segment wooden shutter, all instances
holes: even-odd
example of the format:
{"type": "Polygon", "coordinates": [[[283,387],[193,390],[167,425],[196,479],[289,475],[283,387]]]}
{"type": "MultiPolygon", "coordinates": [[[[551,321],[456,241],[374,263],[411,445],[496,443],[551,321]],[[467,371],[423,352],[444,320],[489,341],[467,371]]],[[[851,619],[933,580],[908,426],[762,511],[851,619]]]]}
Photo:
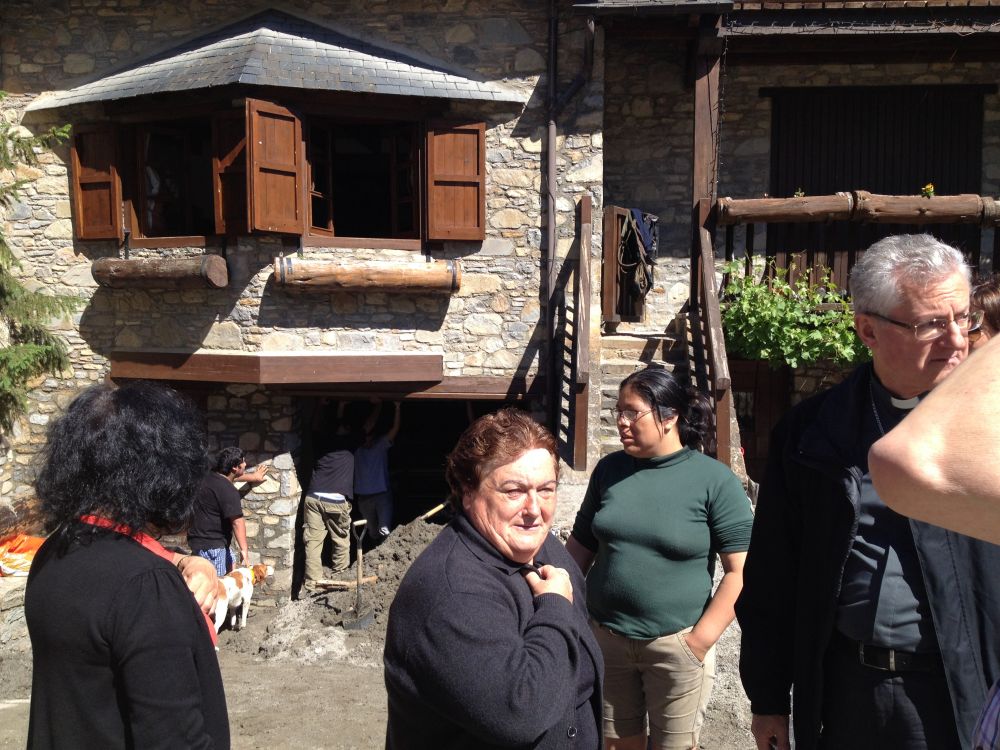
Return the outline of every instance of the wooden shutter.
{"type": "Polygon", "coordinates": [[[215,230],[217,234],[245,234],[249,225],[247,190],[246,159],[247,128],[245,114],[237,110],[216,115],[213,119],[213,157],[212,162],[215,230]]]}
{"type": "Polygon", "coordinates": [[[427,167],[427,239],[432,240],[481,240],[485,238],[485,123],[434,123],[428,126],[426,139],[427,167]]]}
{"type": "Polygon", "coordinates": [[[254,230],[294,234],[304,234],[303,187],[304,183],[303,152],[301,122],[291,111],[275,104],[258,100],[247,99],[248,164],[248,193],[250,199],[250,228],[254,230]]]}
{"type": "Polygon", "coordinates": [[[117,141],[117,131],[113,125],[80,126],[75,129],[71,150],[73,211],[76,236],[80,240],[116,239],[120,242],[124,240],[122,212],[121,185],[116,165],[118,156],[117,141]]]}

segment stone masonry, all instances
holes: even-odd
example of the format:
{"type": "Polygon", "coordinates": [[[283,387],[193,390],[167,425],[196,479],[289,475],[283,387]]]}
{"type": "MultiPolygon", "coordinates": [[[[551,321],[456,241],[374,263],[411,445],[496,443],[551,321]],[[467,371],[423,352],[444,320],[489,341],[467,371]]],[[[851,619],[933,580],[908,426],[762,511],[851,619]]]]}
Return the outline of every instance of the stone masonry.
{"type": "MultiPolygon", "coordinates": [[[[341,0],[327,3],[295,0],[281,3],[281,10],[351,31],[362,38],[408,50],[526,93],[527,105],[453,101],[448,117],[481,119],[487,123],[487,238],[483,243],[447,242],[431,252],[437,258],[462,260],[463,286],[455,295],[289,292],[269,282],[270,264],[278,254],[296,251],[276,237],[244,237],[226,249],[231,281],[223,291],[111,290],[97,287],[89,274],[93,259],[123,255],[113,242],[74,241],[69,197],[68,146],[43,155],[20,200],[0,220],[22,265],[20,276],[27,285],[81,298],[74,318],[55,322],[70,349],[71,369],[35,384],[29,410],[0,450],[0,511],[31,500],[33,465],[48,424],[82,387],[102,381],[108,373],[107,356],[113,350],[199,349],[250,352],[440,352],[447,376],[517,376],[538,372],[543,334],[544,97],[547,44],[547,6],[527,0],[447,0],[341,0]]],[[[10,93],[2,116],[19,120],[26,105],[42,92],[64,90],[270,6],[258,0],[183,0],[173,3],[102,0],[48,4],[9,0],[0,34],[0,88],[10,93]]],[[[257,386],[221,385],[204,397],[213,447],[240,444],[252,460],[273,459],[277,473],[245,498],[252,552],[277,568],[273,600],[289,595],[293,557],[294,525],[301,491],[295,467],[300,425],[296,398],[257,386]]],[[[557,251],[563,260],[574,244],[576,200],[588,193],[595,197],[594,255],[598,255],[603,173],[603,82],[600,53],[593,78],[567,106],[560,119],[557,166],[557,251]]],[[[303,256],[352,262],[373,259],[422,263],[421,253],[380,248],[375,240],[370,248],[306,248],[303,256]]],[[[565,87],[582,60],[583,22],[563,1],[560,69],[565,87]]],[[[64,122],[88,122],[104,118],[98,105],[33,113],[22,122],[32,131],[64,122]]],[[[201,255],[201,247],[133,250],[131,257],[201,255]]]]}

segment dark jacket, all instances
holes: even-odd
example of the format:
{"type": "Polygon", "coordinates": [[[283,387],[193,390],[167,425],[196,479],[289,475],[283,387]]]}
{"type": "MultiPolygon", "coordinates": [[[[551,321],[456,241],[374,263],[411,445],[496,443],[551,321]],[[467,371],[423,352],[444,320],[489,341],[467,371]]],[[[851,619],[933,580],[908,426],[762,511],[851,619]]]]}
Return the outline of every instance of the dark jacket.
{"type": "Polygon", "coordinates": [[[230,739],[225,697],[219,665],[205,619],[176,568],[124,535],[104,529],[85,534],[60,555],[59,539],[51,537],[40,547],[31,567],[25,594],[25,617],[32,643],[33,673],[27,748],[151,748],[229,748],[230,739]]]}
{"type": "MultiPolygon", "coordinates": [[[[798,750],[815,749],[820,735],[824,655],[833,631],[844,566],[857,529],[861,479],[867,468],[868,445],[859,439],[871,412],[869,385],[872,367],[864,364],[843,383],[798,405],[777,425],[772,438],[766,474],[761,488],[744,577],[744,588],[735,608],[743,635],[739,670],[755,714],[789,714],[789,690],[794,686],[794,731],[798,750]]],[[[1000,676],[1000,547],[919,522],[910,522],[946,674],[961,743],[966,747],[990,685],[1000,676]]]]}
{"type": "Polygon", "coordinates": [[[573,603],[554,593],[534,598],[517,564],[505,559],[462,515],[445,528],[409,569],[391,606],[384,659],[388,702],[387,745],[388,749],[483,750],[502,747],[596,750],[600,746],[602,658],[587,621],[583,576],[558,539],[549,535],[535,562],[568,569],[573,582],[573,603]],[[589,701],[578,699],[580,678],[587,675],[586,688],[592,691],[589,701]]]}

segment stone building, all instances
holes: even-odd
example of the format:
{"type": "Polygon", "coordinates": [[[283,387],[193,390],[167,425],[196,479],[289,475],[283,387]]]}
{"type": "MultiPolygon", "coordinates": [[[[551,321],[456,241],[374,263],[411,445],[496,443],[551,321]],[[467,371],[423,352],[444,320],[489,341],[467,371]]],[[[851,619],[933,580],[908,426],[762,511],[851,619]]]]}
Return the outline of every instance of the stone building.
{"type": "MultiPolygon", "coordinates": [[[[20,201],[1,217],[28,284],[81,298],[77,316],[54,323],[70,349],[72,368],[35,384],[29,409],[0,452],[1,510],[17,515],[30,504],[32,464],[50,421],[82,387],[108,379],[144,377],[168,381],[192,394],[204,410],[214,447],[238,443],[255,460],[272,459],[277,472],[245,499],[252,553],[277,568],[271,599],[278,602],[293,592],[297,514],[310,460],[310,428],[321,399],[403,399],[403,425],[394,457],[404,517],[441,499],[441,458],[472,415],[511,401],[523,405],[556,428],[566,465],[559,524],[569,524],[588,467],[613,444],[612,423],[602,416],[621,376],[650,360],[687,363],[693,231],[712,222],[704,207],[718,194],[745,198],[777,190],[780,163],[817,164],[812,152],[789,152],[797,115],[824,122],[823,102],[836,94],[844,112],[860,112],[863,94],[956,91],[973,116],[957,142],[974,137],[975,168],[956,176],[954,191],[997,193],[1000,123],[992,45],[1000,17],[993,2],[755,3],[721,0],[392,0],[182,0],[170,4],[133,0],[6,0],[0,29],[0,88],[10,93],[2,113],[32,131],[69,121],[75,140],[43,157],[20,201]],[[603,216],[608,206],[636,207],[659,216],[660,256],[641,318],[607,321],[601,291],[615,271],[605,258],[603,216]]],[[[840,123],[845,134],[867,122],[884,140],[908,110],[900,108],[840,123]]],[[[923,104],[935,127],[958,127],[941,116],[953,102],[947,97],[923,104]]],[[[816,194],[838,176],[829,164],[803,189],[816,194]]],[[[843,184],[835,189],[883,189],[877,184],[843,184]]],[[[920,156],[898,151],[900,163],[920,156]]]]}

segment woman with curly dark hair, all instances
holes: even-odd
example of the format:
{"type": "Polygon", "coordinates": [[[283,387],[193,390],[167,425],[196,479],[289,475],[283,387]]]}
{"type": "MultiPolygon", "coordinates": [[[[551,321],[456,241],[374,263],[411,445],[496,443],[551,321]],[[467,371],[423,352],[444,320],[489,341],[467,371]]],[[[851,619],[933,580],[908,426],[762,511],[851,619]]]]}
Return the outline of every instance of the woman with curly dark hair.
{"type": "Polygon", "coordinates": [[[120,387],[98,386],[83,392],[51,427],[36,488],[51,534],[34,558],[25,593],[25,614],[33,649],[33,672],[28,748],[221,748],[229,747],[228,719],[220,671],[208,623],[174,563],[175,556],[154,540],[158,534],[182,530],[190,519],[195,490],[206,469],[206,443],[200,415],[190,402],[166,386],[136,381],[120,387]]]}
{"type": "Polygon", "coordinates": [[[608,750],[646,750],[648,726],[653,748],[696,748],[714,678],[714,645],[734,617],[734,603],[742,588],[742,571],[752,524],[750,504],[738,479],[727,467],[699,452],[712,428],[712,413],[706,398],[663,369],[647,367],[622,381],[614,414],[623,450],[606,456],[596,465],[566,548],[587,576],[587,603],[594,631],[605,658],[604,731],[608,750]],[[714,597],[711,588],[717,553],[725,573],[714,597]]]}

